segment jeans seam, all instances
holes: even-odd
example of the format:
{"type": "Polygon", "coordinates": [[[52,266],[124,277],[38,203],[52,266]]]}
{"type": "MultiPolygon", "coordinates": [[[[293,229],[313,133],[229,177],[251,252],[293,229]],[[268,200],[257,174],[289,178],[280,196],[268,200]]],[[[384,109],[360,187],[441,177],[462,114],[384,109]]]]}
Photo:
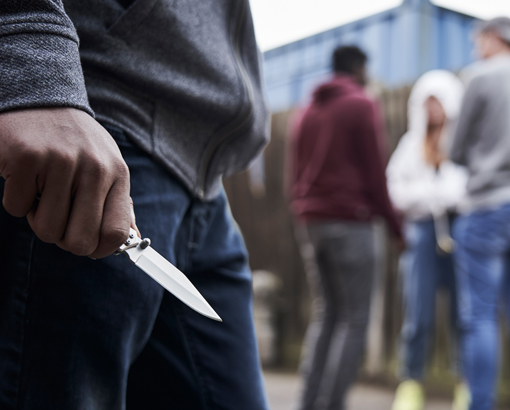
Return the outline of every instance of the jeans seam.
{"type": "MultiPolygon", "coordinates": [[[[182,312],[183,306],[179,304],[175,305],[176,315],[183,334],[185,343],[191,358],[191,364],[197,379],[198,388],[200,392],[200,396],[203,408],[205,410],[209,409],[208,402],[208,396],[206,386],[206,382],[201,373],[197,361],[197,354],[194,347],[192,334],[190,330],[186,324],[183,311],[182,312]]],[[[192,259],[190,244],[194,239],[194,234],[196,223],[195,221],[196,217],[193,212],[196,204],[192,202],[188,210],[190,220],[188,229],[186,230],[187,236],[184,241],[185,245],[182,252],[183,270],[186,271],[191,267],[192,259]]]]}
{"type": "Polygon", "coordinates": [[[21,395],[20,393],[23,388],[22,383],[22,373],[25,366],[25,359],[26,343],[27,339],[26,335],[27,331],[27,324],[28,308],[32,278],[32,272],[34,253],[35,238],[35,234],[32,234],[32,237],[30,243],[27,271],[27,283],[25,300],[24,307],[22,329],[21,344],[20,342],[21,347],[19,363],[19,376],[17,394],[17,406],[18,410],[22,410],[21,395]]]}
{"type": "Polygon", "coordinates": [[[196,217],[193,213],[194,207],[195,209],[195,204],[192,203],[191,206],[189,231],[188,237],[186,242],[185,253],[185,266],[190,269],[192,262],[192,251],[191,253],[192,244],[195,239],[195,233],[196,217]]]}
{"type": "Polygon", "coordinates": [[[201,395],[201,399],[203,406],[204,410],[206,410],[209,408],[208,404],[208,396],[210,396],[207,391],[205,387],[207,383],[204,379],[201,372],[199,371],[199,367],[197,361],[197,357],[198,355],[195,350],[192,342],[193,338],[189,329],[185,322],[182,312],[182,308],[181,304],[176,306],[176,311],[179,323],[185,337],[185,342],[191,357],[191,364],[193,368],[197,378],[199,388],[201,395]]]}

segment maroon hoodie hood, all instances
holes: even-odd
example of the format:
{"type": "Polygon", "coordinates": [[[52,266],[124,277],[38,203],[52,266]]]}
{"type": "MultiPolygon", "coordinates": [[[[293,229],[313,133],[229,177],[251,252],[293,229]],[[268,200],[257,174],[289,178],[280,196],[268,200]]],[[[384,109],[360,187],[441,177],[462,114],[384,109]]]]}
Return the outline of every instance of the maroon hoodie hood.
{"type": "Polygon", "coordinates": [[[331,81],[321,85],[314,91],[312,104],[321,105],[332,101],[341,96],[358,92],[362,92],[362,89],[360,85],[356,83],[353,77],[345,75],[338,75],[331,81]]]}
{"type": "Polygon", "coordinates": [[[296,216],[302,220],[370,220],[375,214],[386,218],[395,234],[400,236],[400,227],[387,193],[385,174],[385,160],[382,124],[376,104],[368,98],[364,90],[352,76],[337,75],[330,81],[320,86],[315,90],[311,104],[305,110],[291,137],[292,182],[291,191],[291,207],[296,216]]]}

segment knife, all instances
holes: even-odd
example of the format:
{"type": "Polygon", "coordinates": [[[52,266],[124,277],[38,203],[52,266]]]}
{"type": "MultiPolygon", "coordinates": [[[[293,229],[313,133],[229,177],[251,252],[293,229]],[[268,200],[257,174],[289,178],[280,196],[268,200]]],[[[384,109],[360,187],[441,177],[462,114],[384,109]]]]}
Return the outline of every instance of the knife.
{"type": "Polygon", "coordinates": [[[113,254],[118,255],[123,254],[127,256],[130,261],[147,274],[176,297],[191,308],[201,314],[207,317],[221,322],[222,320],[186,276],[178,269],[157,252],[150,245],[151,242],[149,238],[142,239],[138,237],[135,230],[130,228],[129,239],[113,254]]]}

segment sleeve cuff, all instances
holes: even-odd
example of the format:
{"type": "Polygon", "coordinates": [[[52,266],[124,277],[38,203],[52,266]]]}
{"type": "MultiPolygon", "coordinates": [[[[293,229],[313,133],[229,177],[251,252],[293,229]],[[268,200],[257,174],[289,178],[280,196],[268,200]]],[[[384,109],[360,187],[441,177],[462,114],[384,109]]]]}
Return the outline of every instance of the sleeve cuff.
{"type": "Polygon", "coordinates": [[[80,109],[94,116],[93,112],[89,105],[79,56],[78,44],[67,37],[53,34],[46,34],[33,33],[9,35],[0,37],[0,53],[2,60],[0,67],[0,112],[23,108],[48,107],[71,107],[80,109]]]}

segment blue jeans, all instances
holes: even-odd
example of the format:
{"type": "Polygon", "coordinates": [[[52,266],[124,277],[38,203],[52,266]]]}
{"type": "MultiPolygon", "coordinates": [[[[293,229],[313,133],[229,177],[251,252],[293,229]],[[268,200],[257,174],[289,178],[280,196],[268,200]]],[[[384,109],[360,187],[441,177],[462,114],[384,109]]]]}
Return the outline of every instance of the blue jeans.
{"type": "Polygon", "coordinates": [[[5,410],[91,410],[152,409],[193,410],[197,409],[264,410],[268,408],[264,394],[252,319],[251,296],[251,275],[247,262],[247,252],[230,213],[224,192],[212,202],[201,202],[192,198],[180,183],[129,141],[119,129],[108,128],[118,143],[131,172],[131,193],[137,215],[137,222],[143,236],[151,238],[154,248],[183,271],[223,319],[222,323],[205,318],[187,307],[122,256],[111,256],[101,260],[78,257],[36,239],[25,219],[10,217],[0,205],[0,409],[5,410]]]}
{"type": "Polygon", "coordinates": [[[454,233],[458,245],[455,259],[459,290],[459,311],[463,333],[462,354],[463,371],[468,381],[472,397],[471,410],[488,410],[493,408],[494,396],[499,359],[499,337],[498,314],[501,303],[508,294],[508,282],[510,275],[510,203],[495,210],[476,212],[459,218],[455,226],[454,233]]]}
{"type": "Polygon", "coordinates": [[[401,271],[403,282],[404,316],[400,345],[401,375],[402,379],[412,379],[419,380],[423,378],[429,343],[434,332],[436,307],[436,294],[438,289],[442,287],[448,291],[450,296],[450,317],[452,332],[452,349],[456,354],[457,328],[457,306],[455,280],[452,255],[437,252],[436,237],[433,219],[407,223],[405,227],[405,235],[407,248],[401,259],[401,271]]]}

